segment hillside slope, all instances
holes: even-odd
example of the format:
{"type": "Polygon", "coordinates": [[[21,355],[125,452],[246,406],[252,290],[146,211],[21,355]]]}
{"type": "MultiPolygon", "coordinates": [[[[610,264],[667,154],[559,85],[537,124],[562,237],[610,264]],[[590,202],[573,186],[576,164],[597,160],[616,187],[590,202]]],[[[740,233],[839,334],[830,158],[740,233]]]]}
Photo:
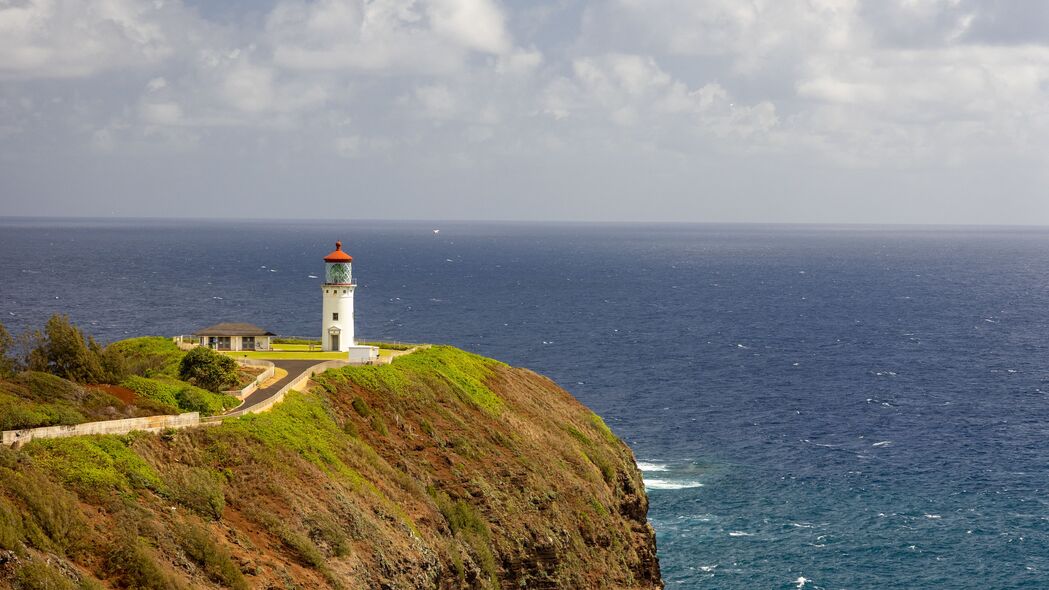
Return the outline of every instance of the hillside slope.
{"type": "Polygon", "coordinates": [[[291,394],[271,412],[228,421],[219,426],[151,435],[35,440],[19,450],[0,449],[0,587],[31,588],[523,588],[661,588],[653,531],[646,520],[647,498],[631,453],[598,418],[547,378],[448,347],[435,347],[403,357],[388,366],[347,368],[320,374],[308,392],[291,394]]]}

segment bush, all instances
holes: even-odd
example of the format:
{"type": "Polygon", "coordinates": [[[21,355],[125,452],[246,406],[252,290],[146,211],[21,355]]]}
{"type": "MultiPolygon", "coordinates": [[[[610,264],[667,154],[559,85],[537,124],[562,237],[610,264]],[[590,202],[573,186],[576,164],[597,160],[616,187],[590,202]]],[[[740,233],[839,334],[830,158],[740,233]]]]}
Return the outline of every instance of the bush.
{"type": "Polygon", "coordinates": [[[99,383],[107,381],[108,377],[104,367],[102,349],[92,338],[85,339],[80,330],[71,324],[67,316],[55,314],[48,321],[45,327],[43,337],[30,353],[28,363],[31,369],[44,371],[62,378],[81,383],[99,383]]]}
{"type": "Polygon", "coordinates": [[[185,354],[171,339],[164,337],[151,336],[131,338],[113,343],[106,347],[105,353],[114,354],[123,358],[128,373],[147,377],[164,376],[174,378],[178,376],[179,364],[185,354]]]}
{"type": "Polygon", "coordinates": [[[83,436],[64,438],[34,440],[25,447],[25,451],[37,465],[54,474],[79,493],[90,498],[102,497],[114,491],[124,491],[143,488],[161,490],[163,486],[159,476],[154,469],[137,454],[119,436],[83,436]]]}
{"type": "Polygon", "coordinates": [[[31,561],[20,567],[15,573],[12,587],[16,590],[76,590],[76,585],[68,578],[59,571],[40,561],[31,561]]]}
{"type": "Polygon", "coordinates": [[[237,384],[238,380],[237,364],[232,358],[218,353],[207,347],[196,347],[183,357],[179,365],[179,378],[211,391],[219,392],[237,384]]]}
{"type": "Polygon", "coordinates": [[[364,418],[368,418],[371,414],[371,409],[369,405],[363,399],[359,398],[354,398],[351,403],[351,404],[354,409],[360,416],[364,418]]]}
{"type": "Polygon", "coordinates": [[[39,550],[68,554],[78,547],[86,533],[86,526],[77,504],[75,497],[50,481],[41,471],[16,459],[17,453],[4,449],[2,453],[5,465],[0,468],[0,487],[5,489],[12,503],[0,502],[0,513],[18,514],[20,518],[4,518],[1,535],[4,545],[14,544],[16,549],[22,540],[39,550]]]}
{"type": "Polygon", "coordinates": [[[225,548],[215,542],[205,529],[191,524],[184,528],[180,543],[189,558],[201,566],[207,576],[212,580],[228,588],[232,588],[236,590],[247,590],[249,586],[239,568],[234,564],[230,554],[225,548]]]}
{"type": "Polygon", "coordinates": [[[76,401],[83,396],[84,389],[74,383],[62,378],[47,373],[35,371],[26,371],[16,376],[11,380],[15,383],[25,386],[30,398],[36,401],[49,402],[61,400],[68,401],[76,401]]]}
{"type": "Polygon", "coordinates": [[[109,575],[116,577],[123,587],[147,590],[182,590],[182,585],[165,572],[155,560],[145,541],[136,535],[125,534],[114,545],[110,550],[106,563],[106,569],[109,575]]]}
{"type": "Polygon", "coordinates": [[[216,472],[205,467],[190,467],[176,464],[171,466],[171,470],[165,478],[166,486],[172,499],[202,516],[214,520],[221,519],[225,504],[224,486],[225,482],[223,476],[216,472]]]}
{"type": "Polygon", "coordinates": [[[229,395],[214,393],[177,380],[165,378],[148,378],[136,376],[130,376],[121,384],[139,395],[159,403],[168,408],[168,413],[176,413],[180,411],[196,411],[206,416],[222,413],[225,409],[234,407],[240,403],[237,399],[229,395]]]}

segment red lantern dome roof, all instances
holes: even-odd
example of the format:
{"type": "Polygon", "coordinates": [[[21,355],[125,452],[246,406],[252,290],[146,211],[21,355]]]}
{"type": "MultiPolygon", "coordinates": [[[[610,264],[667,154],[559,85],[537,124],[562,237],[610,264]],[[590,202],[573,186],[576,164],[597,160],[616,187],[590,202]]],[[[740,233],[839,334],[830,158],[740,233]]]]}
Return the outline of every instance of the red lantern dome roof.
{"type": "Polygon", "coordinates": [[[349,255],[342,251],[342,246],[341,241],[336,241],[336,250],[330,253],[324,258],[325,262],[334,263],[347,263],[352,262],[352,256],[349,255]]]}

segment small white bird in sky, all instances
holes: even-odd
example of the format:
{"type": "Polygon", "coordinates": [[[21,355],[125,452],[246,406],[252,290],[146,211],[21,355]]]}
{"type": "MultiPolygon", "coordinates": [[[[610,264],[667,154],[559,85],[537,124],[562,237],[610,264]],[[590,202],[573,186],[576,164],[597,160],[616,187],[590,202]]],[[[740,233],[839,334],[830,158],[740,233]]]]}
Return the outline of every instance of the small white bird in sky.
{"type": "Polygon", "coordinates": [[[438,229],[433,229],[432,231],[435,236],[439,234],[440,230],[438,229]]]}

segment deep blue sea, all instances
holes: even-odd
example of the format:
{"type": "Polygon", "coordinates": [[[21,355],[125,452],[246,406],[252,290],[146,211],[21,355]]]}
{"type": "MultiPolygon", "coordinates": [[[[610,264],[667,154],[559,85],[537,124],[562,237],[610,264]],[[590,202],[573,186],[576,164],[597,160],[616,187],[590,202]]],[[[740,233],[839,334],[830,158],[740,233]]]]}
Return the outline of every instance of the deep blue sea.
{"type": "Polygon", "coordinates": [[[549,375],[601,415],[631,445],[645,472],[664,576],[669,588],[766,589],[970,589],[1049,588],[1049,230],[800,226],[335,222],[73,221],[0,219],[0,320],[13,332],[41,325],[52,312],[63,312],[102,341],[144,334],[178,335],[218,321],[248,321],[287,336],[319,333],[321,260],[339,238],[355,258],[357,334],[370,339],[449,343],[549,375]]]}

